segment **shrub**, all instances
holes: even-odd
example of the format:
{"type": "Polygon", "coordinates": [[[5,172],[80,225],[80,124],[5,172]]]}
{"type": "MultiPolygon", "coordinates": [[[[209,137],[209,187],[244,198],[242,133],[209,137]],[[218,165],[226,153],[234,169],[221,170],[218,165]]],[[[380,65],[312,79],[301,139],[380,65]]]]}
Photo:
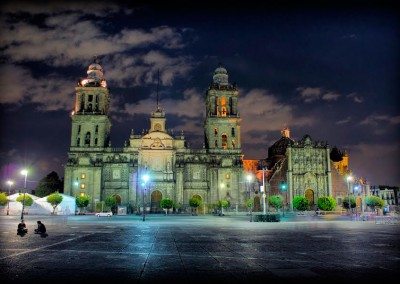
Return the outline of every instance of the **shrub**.
{"type": "Polygon", "coordinates": [[[166,209],[171,209],[173,207],[174,203],[171,199],[167,198],[163,199],[162,199],[160,203],[161,208],[166,209]]]}
{"type": "Polygon", "coordinates": [[[191,199],[190,197],[189,204],[192,208],[195,208],[196,212],[197,215],[197,206],[198,208],[201,204],[201,199],[195,196],[194,195],[191,199]]]}
{"type": "Polygon", "coordinates": [[[111,195],[107,197],[106,197],[105,201],[104,199],[105,204],[107,207],[107,208],[111,209],[111,212],[112,210],[114,214],[116,210],[115,209],[117,208],[115,208],[117,204],[117,199],[115,195],[111,195]]]}
{"type": "Polygon", "coordinates": [[[230,206],[230,202],[227,200],[219,200],[218,203],[218,207],[221,208],[225,208],[225,209],[229,207],[230,206]]]}
{"type": "Polygon", "coordinates": [[[275,209],[279,209],[282,208],[283,202],[283,200],[281,196],[279,195],[271,195],[273,196],[269,196],[268,201],[269,205],[275,208],[275,209]]]}
{"type": "Polygon", "coordinates": [[[24,203],[24,205],[28,207],[32,205],[33,203],[33,199],[28,194],[20,194],[17,198],[16,201],[19,202],[24,203]],[[24,196],[24,195],[25,195],[25,199],[24,196]]]}
{"type": "Polygon", "coordinates": [[[251,208],[253,208],[253,201],[254,203],[253,199],[249,198],[251,199],[247,199],[246,202],[246,207],[250,209],[251,208]]]}
{"type": "Polygon", "coordinates": [[[380,197],[372,195],[370,195],[366,197],[365,201],[367,206],[371,207],[374,211],[376,206],[377,207],[380,208],[384,206],[384,201],[380,197]]]}
{"type": "Polygon", "coordinates": [[[76,206],[81,210],[86,207],[88,206],[90,199],[88,195],[83,194],[83,195],[76,196],[76,206]]]}
{"type": "MultiPolygon", "coordinates": [[[[349,209],[349,197],[344,197],[346,198],[343,198],[342,204],[344,208],[349,209]]],[[[350,202],[351,208],[355,208],[356,206],[356,202],[354,196],[350,196],[350,202]]]]}
{"type": "Polygon", "coordinates": [[[336,206],[336,202],[334,198],[330,196],[322,196],[324,197],[319,197],[317,202],[319,210],[320,209],[326,211],[332,211],[336,206]]]}
{"type": "Polygon", "coordinates": [[[302,196],[295,196],[293,199],[293,207],[298,210],[300,211],[304,211],[308,209],[309,207],[309,203],[306,197],[302,196]]]}
{"type": "Polygon", "coordinates": [[[47,202],[51,204],[53,208],[53,210],[52,214],[54,214],[56,207],[62,202],[63,198],[64,197],[57,192],[54,193],[50,194],[47,198],[47,202]]]}
{"type": "Polygon", "coordinates": [[[8,201],[7,197],[5,193],[0,193],[0,206],[2,206],[6,205],[8,201]]]}
{"type": "Polygon", "coordinates": [[[280,214],[267,214],[265,215],[255,215],[253,219],[254,222],[279,222],[280,220],[280,214]]]}

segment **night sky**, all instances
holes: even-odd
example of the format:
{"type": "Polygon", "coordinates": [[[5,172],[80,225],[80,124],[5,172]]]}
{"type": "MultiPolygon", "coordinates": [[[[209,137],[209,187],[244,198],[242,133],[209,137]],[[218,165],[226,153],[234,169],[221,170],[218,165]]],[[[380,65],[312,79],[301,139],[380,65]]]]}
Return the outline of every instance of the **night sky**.
{"type": "Polygon", "coordinates": [[[112,97],[111,115],[113,123],[111,137],[112,147],[121,147],[133,128],[136,134],[149,127],[148,118],[156,103],[157,70],[160,70],[160,103],[167,115],[167,127],[177,132],[184,131],[190,146],[199,149],[203,144],[204,98],[215,68],[221,63],[228,70],[231,83],[236,82],[240,91],[239,108],[242,119],[242,144],[245,159],[260,159],[266,157],[268,147],[280,138],[280,131],[285,125],[291,129],[292,138],[296,140],[308,134],[315,140],[321,140],[348,152],[350,156],[350,167],[356,176],[365,177],[370,184],[400,185],[399,170],[400,134],[399,83],[399,18],[391,1],[375,2],[356,1],[328,6],[299,1],[297,5],[262,5],[243,0],[241,5],[206,3],[182,7],[176,3],[160,5],[152,4],[127,5],[121,2],[38,2],[9,1],[1,4],[0,23],[0,84],[1,88],[0,103],[1,134],[0,145],[1,187],[6,188],[5,181],[10,178],[16,180],[18,188],[22,186],[23,178],[18,171],[24,166],[29,166],[28,188],[34,188],[37,181],[54,169],[62,177],[70,141],[70,113],[73,107],[74,89],[78,80],[86,75],[87,67],[96,55],[100,59],[112,97]]]}

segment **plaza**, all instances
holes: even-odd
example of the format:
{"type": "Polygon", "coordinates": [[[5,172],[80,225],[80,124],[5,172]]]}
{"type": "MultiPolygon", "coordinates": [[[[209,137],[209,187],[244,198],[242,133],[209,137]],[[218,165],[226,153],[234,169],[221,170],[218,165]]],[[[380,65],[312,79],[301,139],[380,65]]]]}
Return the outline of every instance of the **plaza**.
{"type": "Polygon", "coordinates": [[[111,282],[120,283],[186,283],[194,282],[267,283],[306,282],[310,283],[353,282],[368,280],[383,280],[399,278],[399,224],[380,224],[370,221],[352,221],[348,220],[330,221],[312,220],[271,223],[250,222],[247,215],[209,216],[172,215],[168,216],[155,214],[147,216],[145,223],[138,215],[117,216],[97,218],[93,215],[77,216],[25,216],[29,233],[23,237],[16,236],[16,228],[19,221],[17,216],[1,216],[0,266],[2,283],[62,282],[87,283],[92,280],[99,283],[111,282]],[[32,233],[38,219],[47,225],[48,237],[44,238],[32,233]]]}

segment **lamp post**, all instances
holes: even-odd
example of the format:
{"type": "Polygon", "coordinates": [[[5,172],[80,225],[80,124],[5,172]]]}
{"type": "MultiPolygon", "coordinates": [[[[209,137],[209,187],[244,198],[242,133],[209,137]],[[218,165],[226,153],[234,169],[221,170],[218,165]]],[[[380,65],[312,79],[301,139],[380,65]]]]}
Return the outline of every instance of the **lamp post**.
{"type": "MultiPolygon", "coordinates": [[[[248,199],[251,199],[250,187],[250,183],[252,179],[252,177],[249,173],[246,177],[248,184],[248,199]]],[[[250,222],[252,222],[252,208],[254,205],[254,204],[249,208],[250,210],[250,222]]]]}
{"type": "MultiPolygon", "coordinates": [[[[224,211],[223,210],[224,206],[223,205],[225,204],[222,204],[223,200],[221,198],[220,202],[221,206],[221,216],[224,216],[224,211]]],[[[220,186],[221,189],[224,189],[225,185],[224,183],[221,183],[220,186]]]]}
{"type": "Polygon", "coordinates": [[[346,179],[347,180],[348,194],[348,204],[350,216],[351,218],[351,208],[350,193],[350,182],[353,181],[353,176],[349,175],[348,175],[346,179]]]}
{"type": "Polygon", "coordinates": [[[9,198],[11,190],[11,188],[14,183],[12,180],[8,180],[7,183],[9,186],[8,195],[7,210],[7,214],[5,215],[9,215],[9,202],[10,202],[9,198]]]}
{"type": "Polygon", "coordinates": [[[285,192],[285,199],[283,203],[283,218],[285,215],[284,216],[285,209],[285,205],[287,202],[287,185],[283,180],[280,185],[280,188],[282,192],[285,192]]]}
{"type": "Polygon", "coordinates": [[[142,193],[143,199],[143,221],[145,221],[146,208],[145,207],[145,194],[147,181],[149,180],[149,176],[148,174],[144,174],[142,177],[143,183],[143,195],[142,193]]]}
{"type": "Polygon", "coordinates": [[[265,173],[264,175],[265,168],[262,168],[263,182],[262,188],[263,190],[262,189],[263,196],[262,194],[263,200],[263,213],[265,216],[267,211],[266,204],[266,196],[265,179],[265,173]]]}
{"type": "Polygon", "coordinates": [[[21,217],[21,221],[23,221],[23,219],[25,203],[26,186],[27,178],[28,171],[25,169],[24,169],[21,171],[21,175],[24,175],[24,193],[22,205],[21,217]]]}

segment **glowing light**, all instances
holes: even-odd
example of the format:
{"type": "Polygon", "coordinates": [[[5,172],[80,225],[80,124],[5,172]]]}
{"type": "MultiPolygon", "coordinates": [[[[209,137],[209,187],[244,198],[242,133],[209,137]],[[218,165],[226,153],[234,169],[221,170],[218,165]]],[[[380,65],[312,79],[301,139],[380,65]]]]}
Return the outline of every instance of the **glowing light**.
{"type": "Polygon", "coordinates": [[[222,182],[220,185],[221,188],[224,188],[225,186],[224,182],[223,184],[222,182]]]}
{"type": "Polygon", "coordinates": [[[252,176],[250,174],[246,176],[247,181],[250,182],[252,180],[252,176]]]}
{"type": "Polygon", "coordinates": [[[348,177],[346,178],[348,182],[353,181],[354,177],[353,179],[353,176],[349,175],[350,176],[346,176],[348,177]]]}
{"type": "Polygon", "coordinates": [[[6,183],[10,186],[11,186],[15,183],[11,180],[8,180],[6,183]]]}
{"type": "Polygon", "coordinates": [[[25,177],[28,173],[29,172],[25,169],[21,170],[21,175],[25,175],[25,177]]]}
{"type": "Polygon", "coordinates": [[[149,175],[146,174],[142,176],[142,180],[146,183],[149,179],[149,175]]]}

